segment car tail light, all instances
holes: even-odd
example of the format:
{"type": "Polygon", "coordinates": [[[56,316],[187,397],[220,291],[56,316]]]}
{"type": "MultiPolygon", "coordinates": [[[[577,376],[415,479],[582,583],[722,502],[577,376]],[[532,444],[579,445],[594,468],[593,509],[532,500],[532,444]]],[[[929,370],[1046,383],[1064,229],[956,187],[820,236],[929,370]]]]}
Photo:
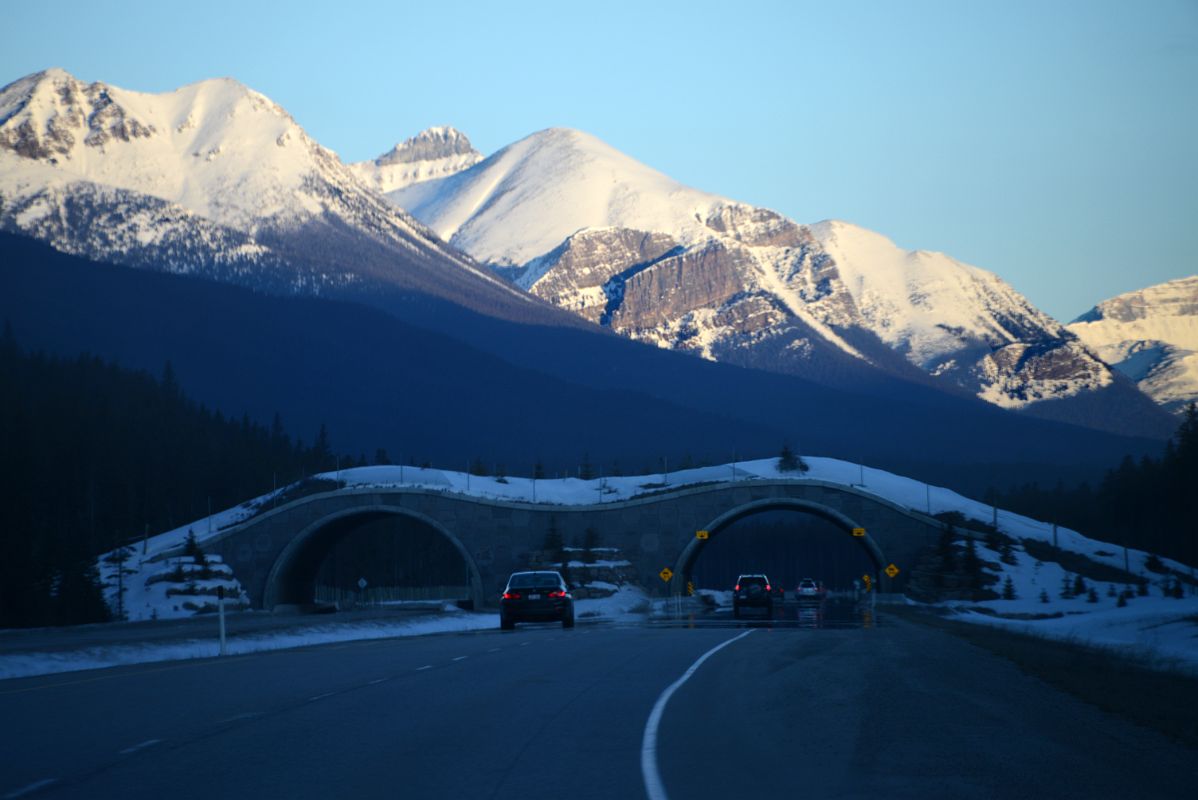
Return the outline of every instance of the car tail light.
{"type": "Polygon", "coordinates": [[[765,589],[767,593],[771,591],[771,587],[768,583],[765,588],[765,589]]]}
{"type": "Polygon", "coordinates": [[[562,590],[558,590],[549,592],[548,597],[557,599],[558,598],[566,598],[566,592],[562,590]]]}
{"type": "Polygon", "coordinates": [[[520,599],[521,597],[520,593],[516,592],[504,592],[503,599],[507,600],[520,599]]]}
{"type": "Polygon", "coordinates": [[[738,593],[741,589],[741,587],[739,583],[737,584],[736,585],[734,591],[738,591],[738,593]]]}

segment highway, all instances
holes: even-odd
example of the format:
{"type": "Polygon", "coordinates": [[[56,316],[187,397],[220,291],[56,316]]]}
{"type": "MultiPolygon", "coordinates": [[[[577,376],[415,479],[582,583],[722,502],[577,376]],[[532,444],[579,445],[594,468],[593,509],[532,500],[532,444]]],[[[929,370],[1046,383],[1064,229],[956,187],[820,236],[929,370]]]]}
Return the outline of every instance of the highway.
{"type": "Polygon", "coordinates": [[[322,646],[228,658],[143,665],[0,682],[0,798],[646,798],[646,725],[664,693],[705,653],[740,636],[707,658],[662,706],[651,753],[663,793],[654,798],[806,797],[813,798],[1163,798],[1192,796],[1196,754],[1178,743],[1098,710],[1022,673],[1011,664],[942,631],[882,616],[818,629],[789,624],[736,623],[718,616],[666,625],[585,625],[568,632],[555,625],[322,646]]]}

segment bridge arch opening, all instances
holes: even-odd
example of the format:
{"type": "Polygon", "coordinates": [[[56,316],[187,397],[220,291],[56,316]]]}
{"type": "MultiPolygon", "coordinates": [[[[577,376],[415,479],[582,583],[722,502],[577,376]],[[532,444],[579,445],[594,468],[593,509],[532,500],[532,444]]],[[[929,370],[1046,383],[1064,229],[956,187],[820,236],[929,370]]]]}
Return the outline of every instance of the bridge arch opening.
{"type": "Polygon", "coordinates": [[[880,547],[867,530],[864,536],[854,536],[852,531],[865,527],[840,511],[812,501],[787,498],[771,498],[741,505],[722,514],[707,525],[708,539],[691,539],[679,556],[675,568],[675,591],[685,594],[688,584],[704,588],[729,589],[739,573],[763,572],[790,592],[801,578],[811,578],[824,582],[829,590],[849,590],[853,581],[868,573],[876,584],[886,561],[880,547]]]}
{"type": "Polygon", "coordinates": [[[478,567],[461,541],[437,521],[407,509],[379,506],[351,510],[326,516],[301,531],[281,553],[270,571],[264,594],[264,608],[366,605],[391,603],[409,600],[470,600],[477,608],[482,602],[482,582],[478,567]]]}

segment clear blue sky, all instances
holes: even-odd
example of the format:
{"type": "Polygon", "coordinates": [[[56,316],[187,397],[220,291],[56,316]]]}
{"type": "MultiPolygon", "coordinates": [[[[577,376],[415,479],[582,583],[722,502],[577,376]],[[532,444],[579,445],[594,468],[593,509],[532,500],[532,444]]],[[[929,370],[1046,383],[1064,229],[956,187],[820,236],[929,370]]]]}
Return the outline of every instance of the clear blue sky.
{"type": "Polygon", "coordinates": [[[312,135],[349,161],[372,157],[427,126],[452,123],[486,153],[549,125],[581,128],[689,185],[776,210],[804,223],[839,217],[881,232],[905,247],[939,250],[998,273],[1043,309],[1065,321],[1119,292],[1198,272],[1198,7],[1196,0],[985,2],[501,2],[182,3],[27,2],[5,9],[0,84],[53,65],[80,76],[142,91],[163,91],[207,77],[232,76],[285,106],[312,135]]]}

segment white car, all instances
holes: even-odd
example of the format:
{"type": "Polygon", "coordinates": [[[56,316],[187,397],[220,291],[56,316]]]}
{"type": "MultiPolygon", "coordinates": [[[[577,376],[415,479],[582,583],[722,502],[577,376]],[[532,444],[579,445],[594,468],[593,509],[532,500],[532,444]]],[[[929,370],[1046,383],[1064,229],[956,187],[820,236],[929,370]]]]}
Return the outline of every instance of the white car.
{"type": "Polygon", "coordinates": [[[813,579],[807,578],[800,581],[796,591],[796,598],[799,600],[818,600],[823,598],[824,594],[823,587],[813,579]]]}

